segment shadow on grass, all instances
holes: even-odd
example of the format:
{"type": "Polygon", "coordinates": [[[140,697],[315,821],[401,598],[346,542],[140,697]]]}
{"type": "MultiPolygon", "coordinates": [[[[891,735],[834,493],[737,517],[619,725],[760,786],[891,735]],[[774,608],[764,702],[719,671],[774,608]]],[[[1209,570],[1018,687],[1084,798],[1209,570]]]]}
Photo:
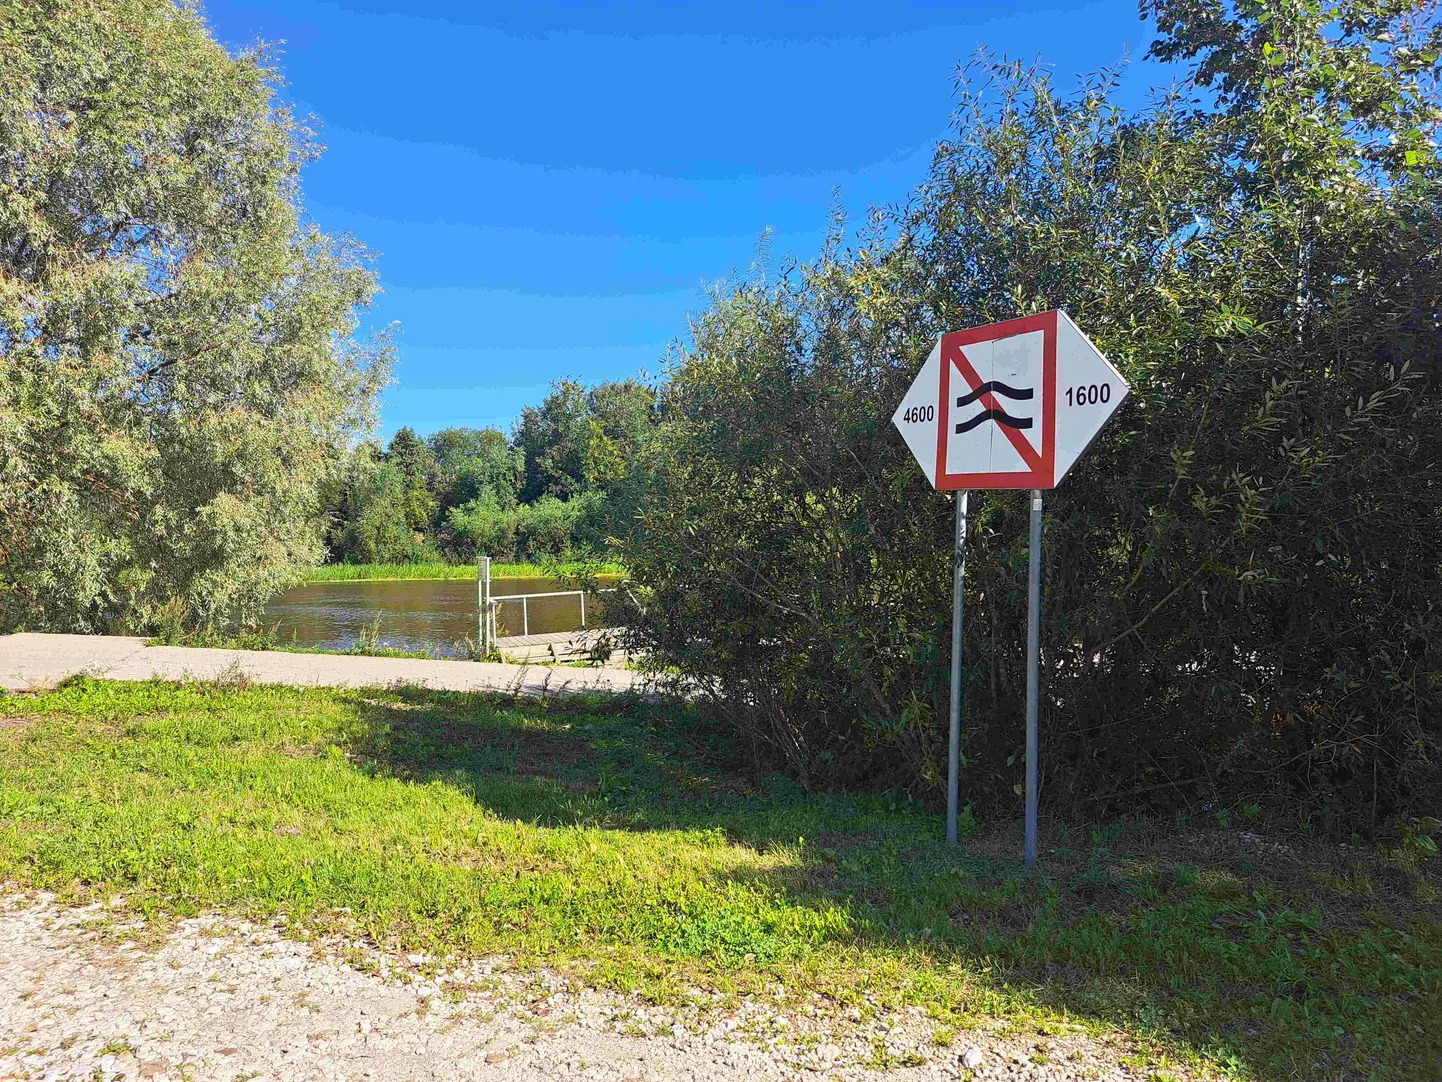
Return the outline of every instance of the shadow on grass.
{"type": "MultiPolygon", "coordinates": [[[[841,910],[844,946],[886,954],[940,972],[958,963],[1056,1012],[1115,1023],[1207,1054],[1240,1072],[1271,1078],[1442,1078],[1442,941],[1434,881],[1364,853],[1296,838],[1272,838],[1206,821],[1088,828],[1047,823],[1038,870],[1020,867],[1021,834],[1013,823],[989,829],[957,849],[944,845],[941,820],[904,795],[806,794],[785,777],[750,778],[727,760],[725,744],[682,709],[622,698],[510,700],[400,688],[363,706],[366,736],[352,751],[368,768],[417,781],[443,781],[500,817],[542,826],[634,831],[721,831],[729,841],[762,852],[785,848],[790,859],[715,873],[718,898],[730,883],[760,890],[790,906],[841,910]]],[[[713,935],[701,919],[678,949],[732,966],[776,956],[776,930],[759,925],[737,931],[718,908],[713,935]]]]}

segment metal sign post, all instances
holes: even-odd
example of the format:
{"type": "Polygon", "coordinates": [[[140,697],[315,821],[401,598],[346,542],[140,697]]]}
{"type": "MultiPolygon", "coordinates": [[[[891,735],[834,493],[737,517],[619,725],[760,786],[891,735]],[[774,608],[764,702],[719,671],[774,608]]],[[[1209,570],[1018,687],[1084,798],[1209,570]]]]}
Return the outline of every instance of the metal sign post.
{"type": "Polygon", "coordinates": [[[959,791],[960,748],[960,723],[963,704],[963,626],[965,559],[964,547],[967,523],[968,493],[964,489],[957,494],[954,582],[948,761],[947,842],[955,845],[958,839],[957,830],[959,791]]]}
{"type": "Polygon", "coordinates": [[[1032,865],[1037,853],[1039,659],[1041,578],[1042,491],[1058,485],[1130,392],[1127,383],[1064,312],[1055,310],[939,337],[892,419],[934,488],[958,492],[954,581],[948,764],[947,840],[957,842],[963,664],[964,547],[968,489],[1022,489],[1031,491],[1027,648],[1025,803],[1025,862],[1032,865]]]}
{"type": "Polygon", "coordinates": [[[1028,578],[1027,681],[1026,704],[1025,814],[1024,846],[1024,862],[1028,867],[1034,864],[1037,853],[1038,755],[1038,730],[1041,576],[1041,545],[1043,502],[1042,490],[1032,490],[1031,503],[1028,578]]]}

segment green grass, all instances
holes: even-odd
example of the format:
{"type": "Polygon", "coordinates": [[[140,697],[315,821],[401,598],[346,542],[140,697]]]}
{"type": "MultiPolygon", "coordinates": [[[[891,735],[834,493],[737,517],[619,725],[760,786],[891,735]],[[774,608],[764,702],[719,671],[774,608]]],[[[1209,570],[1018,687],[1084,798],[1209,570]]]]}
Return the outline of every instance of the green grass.
{"type": "Polygon", "coordinates": [[[47,695],[0,697],[0,879],[78,897],[119,891],[144,912],[182,914],[218,909],[370,935],[389,948],[473,954],[510,952],[518,965],[546,963],[594,984],[677,1001],[698,988],[778,996],[823,992],[839,1005],[922,1005],[935,1016],[940,1040],[977,1021],[1003,1019],[1044,1032],[1071,1024],[1125,1031],[1152,1078],[1199,1066],[1241,1077],[1433,1079],[1442,1046],[1442,948],[1434,861],[1406,865],[1290,839],[1286,854],[1212,822],[1047,831],[1037,872],[1018,866],[1016,828],[1005,823],[948,849],[940,820],[901,795],[806,794],[780,775],[754,780],[727,765],[724,741],[673,708],[616,698],[521,701],[409,689],[355,691],[80,681],[47,695]]]}
{"type": "MultiPolygon", "coordinates": [[[[437,580],[446,581],[476,581],[477,565],[417,564],[332,564],[314,568],[306,575],[308,583],[335,582],[437,580]]],[[[557,573],[574,574],[583,568],[604,575],[623,575],[625,569],[617,563],[604,562],[599,564],[565,563],[558,565],[546,565],[526,563],[492,563],[492,579],[551,578],[557,573]]]]}

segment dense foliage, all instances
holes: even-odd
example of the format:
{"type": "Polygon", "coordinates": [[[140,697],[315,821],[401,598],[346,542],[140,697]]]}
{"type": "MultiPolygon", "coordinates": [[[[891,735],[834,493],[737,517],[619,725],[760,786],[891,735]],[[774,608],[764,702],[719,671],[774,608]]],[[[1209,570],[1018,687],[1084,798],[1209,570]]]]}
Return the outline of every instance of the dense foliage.
{"type": "Polygon", "coordinates": [[[422,439],[407,427],[398,431],[384,450],[372,443],[362,444],[351,456],[348,475],[329,501],[331,558],[339,562],[419,562],[444,559],[467,562],[482,553],[497,559],[592,556],[603,552],[616,524],[633,517],[638,490],[632,468],[640,447],[655,430],[655,392],[647,385],[631,380],[602,383],[588,389],[574,380],[558,380],[541,404],[524,408],[510,437],[496,429],[448,428],[422,439]]]}
{"type": "MultiPolygon", "coordinates": [[[[1129,378],[1136,394],[1047,506],[1042,707],[1044,798],[1051,809],[1094,810],[1115,803],[1255,803],[1354,830],[1442,802],[1442,487],[1439,301],[1438,30],[1429,8],[1370,0],[1146,0],[1159,33],[1154,55],[1190,64],[1191,80],[1137,113],[1119,109],[1105,74],[1065,97],[1037,69],[985,59],[964,72],[953,129],[909,206],[874,218],[849,250],[839,226],[821,259],[780,276],[735,284],[700,320],[663,393],[664,428],[641,466],[652,487],[625,549],[638,588],[633,635],[763,751],[779,756],[807,785],[866,782],[938,791],[947,705],[953,503],[931,491],[887,419],[938,332],[1064,306],[1129,378]]],[[[1025,513],[1022,493],[973,494],[967,568],[965,798],[991,806],[1012,806],[1020,790],[1025,672],[1025,513]]]]}
{"type": "Polygon", "coordinates": [[[387,370],[387,347],[354,342],[355,310],[370,299],[375,281],[360,248],[309,227],[299,214],[298,172],[314,152],[309,136],[275,95],[276,75],[257,52],[233,57],[216,43],[194,8],[164,0],[0,0],[0,629],[97,631],[148,626],[160,618],[205,623],[248,616],[321,554],[320,493],[355,436],[367,426],[387,370]]]}

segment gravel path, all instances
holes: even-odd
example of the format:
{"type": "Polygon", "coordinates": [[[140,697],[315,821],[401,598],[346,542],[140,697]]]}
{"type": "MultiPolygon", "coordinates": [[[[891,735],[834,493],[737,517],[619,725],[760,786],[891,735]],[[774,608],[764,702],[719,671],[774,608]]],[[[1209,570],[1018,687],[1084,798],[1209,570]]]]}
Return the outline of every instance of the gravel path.
{"type": "MultiPolygon", "coordinates": [[[[438,973],[422,955],[393,958],[369,946],[328,940],[317,948],[285,937],[283,925],[260,925],[212,917],[182,921],[161,931],[104,905],[59,909],[47,896],[0,896],[0,1080],[236,1080],[246,1079],[503,1080],[580,1079],[611,1080],[832,1079],[1143,1079],[1154,1069],[1123,1066],[1129,1043],[1077,1033],[1043,1037],[965,1031],[944,1048],[933,1041],[934,1025],[916,1013],[862,1022],[858,1014],[824,1023],[803,1014],[784,1016],[759,1003],[679,1013],[592,991],[570,991],[554,975],[511,975],[484,961],[438,973]],[[891,1070],[872,1070],[875,1056],[890,1056],[891,1070]]],[[[1172,1066],[1168,1079],[1193,1077],[1172,1066]]]]}

